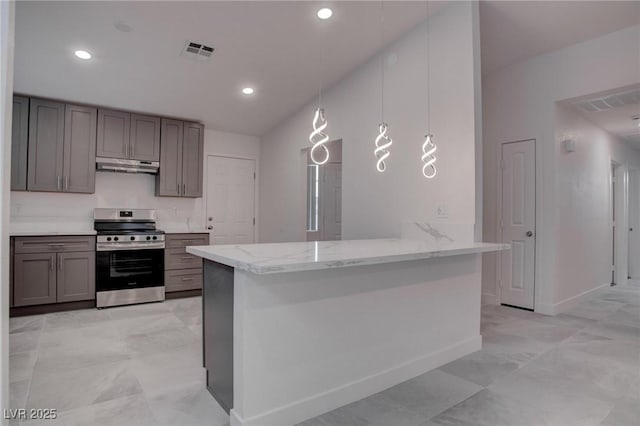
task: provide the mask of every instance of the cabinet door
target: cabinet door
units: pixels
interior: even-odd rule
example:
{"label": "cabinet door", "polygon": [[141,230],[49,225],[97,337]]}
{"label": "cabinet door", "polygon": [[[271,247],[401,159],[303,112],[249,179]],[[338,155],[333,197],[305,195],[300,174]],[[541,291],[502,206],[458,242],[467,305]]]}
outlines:
{"label": "cabinet door", "polygon": [[160,118],[157,117],[131,114],[131,129],[130,144],[131,148],[130,157],[132,159],[143,161],[154,161],[156,162],[160,160]]}
{"label": "cabinet door", "polygon": [[12,126],[11,185],[11,190],[18,191],[18,190],[25,191],[27,187],[28,132],[29,102],[28,97],[14,96],[13,101]]}
{"label": "cabinet door", "polygon": [[130,134],[130,113],[112,110],[98,109],[98,116],[97,143],[96,155],[99,157],[116,158],[126,159],[129,158]]}
{"label": "cabinet door", "polygon": [[84,300],[91,300],[95,299],[95,252],[77,252],[73,253],[57,253],[57,302],[66,302]]}
{"label": "cabinet door", "polygon": [[39,253],[35,254],[16,254],[14,257],[14,307],[51,303],[55,303],[57,299],[56,290],[56,254],[52,253]]}
{"label": "cabinet door", "polygon": [[156,179],[156,195],[161,196],[180,196],[182,188],[183,123],[182,121],[166,119],[162,119],[161,144],[159,172]]}
{"label": "cabinet door", "polygon": [[203,153],[204,125],[195,123],[184,123],[184,130],[183,155],[183,162],[182,179],[183,183],[182,196],[189,197],[202,197],[203,177]]}
{"label": "cabinet door", "polygon": [[65,104],[32,98],[30,102],[28,158],[28,189],[32,191],[62,191],[64,128],[64,122]]}
{"label": "cabinet door", "polygon": [[63,184],[64,192],[95,193],[96,151],[96,134],[97,108],[71,105],[66,105],[65,114],[65,122]]}

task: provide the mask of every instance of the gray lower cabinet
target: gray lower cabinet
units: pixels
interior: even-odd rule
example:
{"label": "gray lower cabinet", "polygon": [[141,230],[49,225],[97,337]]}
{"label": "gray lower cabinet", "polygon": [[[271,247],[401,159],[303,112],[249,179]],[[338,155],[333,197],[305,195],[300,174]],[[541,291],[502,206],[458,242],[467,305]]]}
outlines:
{"label": "gray lower cabinet", "polygon": [[190,254],[185,251],[186,246],[195,245],[205,245],[209,244],[209,234],[205,233],[189,233],[185,234],[167,234],[165,237],[165,291],[169,293],[171,292],[202,289],[202,258]]}
{"label": "gray lower cabinet", "polygon": [[156,195],[161,196],[192,197],[202,197],[203,175],[203,164],[204,126],[198,123],[184,122],[178,120],[162,119],[162,125],[160,151],[160,167],[156,182]]}
{"label": "gray lower cabinet", "polygon": [[95,252],[76,252],[72,253],[57,253],[58,264],[57,273],[57,302],[66,302],[84,300],[90,300],[95,298]]}
{"label": "gray lower cabinet", "polygon": [[56,265],[57,255],[54,253],[39,253],[35,254],[14,254],[14,307],[25,306],[42,304],[55,303],[57,299],[56,288]]}
{"label": "gray lower cabinet", "polygon": [[13,237],[14,256],[11,260],[13,267],[13,278],[12,282],[14,307],[67,302],[95,299],[95,237],[89,236],[66,236],[62,237]]}
{"label": "gray lower cabinet", "polygon": [[13,96],[12,132],[11,176],[11,190],[16,191],[27,191],[27,171],[28,149],[29,107],[29,98],[21,96]]}
{"label": "gray lower cabinet", "polygon": [[95,153],[97,108],[72,105],[40,99],[30,98],[28,150],[28,173],[27,190],[34,191],[91,193],[95,192]]}
{"label": "gray lower cabinet", "polygon": [[160,118],[158,117],[137,114],[121,111],[104,109],[100,108],[98,112],[97,141],[97,157],[103,157],[155,162],[160,161]]}

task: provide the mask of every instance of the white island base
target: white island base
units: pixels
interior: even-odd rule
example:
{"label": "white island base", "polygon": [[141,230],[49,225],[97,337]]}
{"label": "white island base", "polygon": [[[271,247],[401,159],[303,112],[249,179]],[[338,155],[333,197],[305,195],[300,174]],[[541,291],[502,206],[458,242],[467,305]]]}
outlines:
{"label": "white island base", "polygon": [[[280,264],[281,272],[274,272],[272,259],[269,271],[260,268],[266,260],[256,258],[253,263],[239,258],[251,255],[251,249],[259,247],[269,253],[268,245],[238,246],[243,253],[231,262],[230,246],[193,247],[187,251],[206,258],[203,299],[204,309],[205,363],[210,391],[230,412],[230,425],[286,426],[292,425],[368,396],[431,370],[481,348],[480,322],[481,284],[480,252],[504,249],[499,245],[473,243],[473,252],[420,249],[409,254],[415,258],[419,251],[421,259],[399,260],[397,250],[389,254],[388,263],[358,262],[357,249],[341,250],[342,265],[331,259],[324,259],[317,246],[306,255],[314,258],[312,263],[282,258]],[[371,240],[396,242],[396,249],[402,244],[402,240]],[[345,267],[349,263],[364,264]]]}

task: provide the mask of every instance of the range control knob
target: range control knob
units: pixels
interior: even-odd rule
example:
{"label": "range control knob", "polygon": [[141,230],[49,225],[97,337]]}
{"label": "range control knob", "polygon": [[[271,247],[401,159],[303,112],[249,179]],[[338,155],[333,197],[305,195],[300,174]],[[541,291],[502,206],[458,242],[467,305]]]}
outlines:
{"label": "range control knob", "polygon": [[153,240],[157,240],[159,238],[157,236],[153,236]]}
{"label": "range control knob", "polygon": [[118,237],[114,237],[113,239],[114,241],[118,241],[120,239]]}
{"label": "range control knob", "polygon": [[134,235],[133,237],[132,235],[130,238],[131,241],[134,241],[135,239]]}
{"label": "range control knob", "polygon": [[107,241],[111,241],[112,239],[112,237],[107,237],[106,239]]}
{"label": "range control knob", "polygon": [[151,240],[151,238],[152,237],[148,236],[147,235],[146,240]]}

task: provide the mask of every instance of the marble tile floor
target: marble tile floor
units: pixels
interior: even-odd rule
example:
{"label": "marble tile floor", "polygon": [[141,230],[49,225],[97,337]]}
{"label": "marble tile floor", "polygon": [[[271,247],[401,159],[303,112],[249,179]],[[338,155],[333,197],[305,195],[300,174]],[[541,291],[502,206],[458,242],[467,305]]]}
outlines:
{"label": "marble tile floor", "polygon": [[[482,350],[379,393],[304,422],[299,426],[443,426],[447,425],[490,426],[616,426],[637,425],[640,418],[640,283],[632,282],[628,287],[606,289],[565,314],[549,317],[511,308],[487,305],[482,308]],[[13,408],[58,408],[59,415],[56,421],[24,421],[11,424],[32,425],[199,425],[222,426],[228,424],[228,417],[204,388],[204,371],[201,367],[201,332],[200,297],[153,304],[99,310],[87,310],[10,319],[10,376],[11,404]]]}
{"label": "marble tile floor", "polygon": [[39,425],[58,426],[103,425],[123,426],[198,425],[219,426],[228,425],[228,416],[205,389],[205,375],[202,367],[201,318],[201,298],[197,297],[149,304],[97,310],[93,309],[26,317],[10,318],[10,408],[57,408],[58,415],[56,420],[43,420],[11,421],[11,425]]}
{"label": "marble tile floor", "polygon": [[640,426],[640,282],[635,281],[624,288],[614,287],[603,291],[566,313],[552,317],[507,307],[487,305],[482,308],[483,349],[409,381],[302,423],[297,426],[571,426]]}

